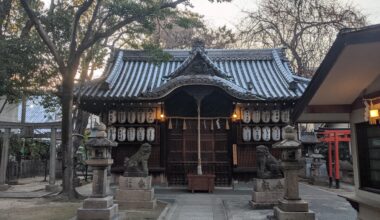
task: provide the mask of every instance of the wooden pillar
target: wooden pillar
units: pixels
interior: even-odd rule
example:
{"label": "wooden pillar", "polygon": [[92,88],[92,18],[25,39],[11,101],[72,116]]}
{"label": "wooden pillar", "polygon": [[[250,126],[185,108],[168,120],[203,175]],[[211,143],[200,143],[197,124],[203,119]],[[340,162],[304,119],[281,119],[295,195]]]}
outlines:
{"label": "wooden pillar", "polygon": [[335,151],[335,176],[336,188],[339,188],[340,172],[339,155],[339,140],[338,142],[337,138],[338,140],[337,133],[334,134]]}
{"label": "wooden pillar", "polygon": [[12,129],[8,128],[3,129],[5,130],[3,137],[2,153],[1,157],[0,172],[0,191],[3,191],[8,189],[10,187],[5,183],[6,181],[6,175],[8,162],[9,144],[10,134],[11,130]]}
{"label": "wooden pillar", "polygon": [[332,165],[332,143],[330,142],[328,142],[328,161],[329,177],[329,185],[331,188],[332,184],[332,170],[333,172]]}
{"label": "wooden pillar", "polygon": [[197,122],[198,130],[197,128],[198,133],[197,137],[198,145],[198,156],[197,173],[198,175],[202,175],[203,174],[202,170],[201,155],[201,124],[200,120],[201,106],[201,99],[197,99],[197,106],[198,118]]}

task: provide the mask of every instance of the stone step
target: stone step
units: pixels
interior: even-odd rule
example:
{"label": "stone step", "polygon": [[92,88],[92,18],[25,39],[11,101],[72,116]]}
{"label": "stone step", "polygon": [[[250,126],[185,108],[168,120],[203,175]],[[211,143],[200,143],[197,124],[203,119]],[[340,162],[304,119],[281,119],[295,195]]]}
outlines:
{"label": "stone step", "polygon": [[156,199],[151,200],[153,201],[125,201],[115,200],[114,202],[118,204],[119,205],[119,209],[123,210],[138,209],[150,209],[150,210],[155,208],[156,206]]}

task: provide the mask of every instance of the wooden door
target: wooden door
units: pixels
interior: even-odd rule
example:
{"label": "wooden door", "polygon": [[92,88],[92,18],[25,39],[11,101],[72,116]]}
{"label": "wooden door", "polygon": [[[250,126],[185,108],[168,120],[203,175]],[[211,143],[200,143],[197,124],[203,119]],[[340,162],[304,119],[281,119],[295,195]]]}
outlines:
{"label": "wooden door", "polygon": [[[185,121],[186,125],[186,129],[184,130],[182,119],[174,120],[172,129],[167,129],[167,156],[167,174],[169,185],[187,185],[187,174],[191,173],[196,175],[197,167],[197,120],[195,119]],[[230,151],[228,147],[228,138],[229,130],[225,130],[225,124],[222,122],[219,130],[214,123],[214,130],[211,130],[211,123],[216,121],[206,120],[201,120],[201,146],[202,168],[204,174],[212,174],[216,175],[215,184],[221,186],[226,186],[231,184],[231,160]]]}

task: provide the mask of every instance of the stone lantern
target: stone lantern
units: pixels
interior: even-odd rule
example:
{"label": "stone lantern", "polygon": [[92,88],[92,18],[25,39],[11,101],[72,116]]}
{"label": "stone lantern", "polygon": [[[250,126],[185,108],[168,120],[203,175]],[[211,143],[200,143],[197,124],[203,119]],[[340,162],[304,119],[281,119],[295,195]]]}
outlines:
{"label": "stone lantern", "polygon": [[118,219],[118,205],[113,203],[113,195],[108,195],[109,189],[108,191],[109,184],[107,180],[107,167],[111,165],[114,162],[111,158],[111,148],[117,146],[116,142],[107,139],[106,127],[103,123],[95,125],[95,126],[92,130],[87,143],[86,144],[90,151],[90,158],[86,161],[87,165],[92,166],[93,172],[92,195],[83,201],[83,208],[79,208],[77,212],[77,220],[89,220],[100,219],[104,220],[113,219],[111,220]]}
{"label": "stone lantern", "polygon": [[299,197],[298,176],[298,172],[303,166],[299,161],[302,155],[301,150],[301,142],[297,140],[297,134],[295,128],[290,126],[286,126],[285,129],[284,140],[273,145],[273,149],[279,149],[282,151],[281,156],[281,164],[283,169],[285,181],[285,193],[283,198],[279,202],[278,206],[274,207],[274,215],[271,219],[284,220],[315,220],[315,213],[308,210],[308,203]]}

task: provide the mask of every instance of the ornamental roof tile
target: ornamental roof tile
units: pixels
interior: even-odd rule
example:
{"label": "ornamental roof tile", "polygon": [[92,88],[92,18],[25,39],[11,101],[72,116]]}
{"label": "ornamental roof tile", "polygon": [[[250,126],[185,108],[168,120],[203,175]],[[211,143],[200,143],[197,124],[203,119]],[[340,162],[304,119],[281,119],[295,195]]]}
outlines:
{"label": "ornamental roof tile", "polygon": [[[303,94],[310,80],[296,75],[291,70],[282,48],[268,49],[236,49],[232,50],[224,49],[193,49],[191,50],[163,50],[171,55],[171,59],[156,64],[151,61],[151,57],[147,52],[139,50],[118,50],[114,57],[110,59],[108,67],[100,78],[86,83],[80,87],[76,87],[75,94],[80,96],[82,100],[128,100],[133,101],[162,98],[179,86],[188,85],[212,85],[215,80],[215,86],[219,87],[230,93],[238,99],[247,100],[292,100],[297,99]],[[196,65],[196,59],[211,70],[203,73],[192,74],[193,69],[184,74],[191,64]]]}

